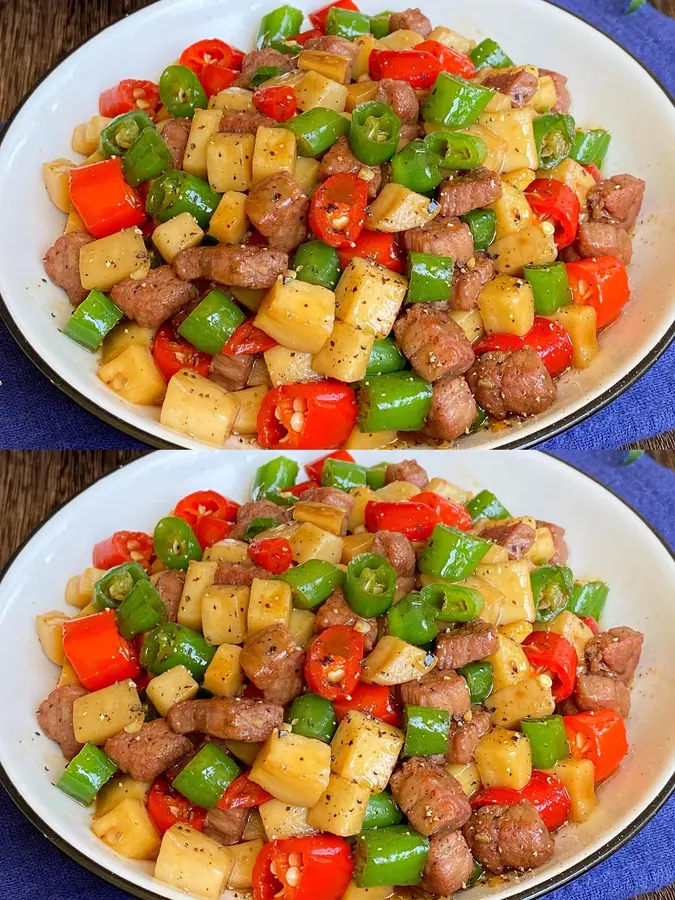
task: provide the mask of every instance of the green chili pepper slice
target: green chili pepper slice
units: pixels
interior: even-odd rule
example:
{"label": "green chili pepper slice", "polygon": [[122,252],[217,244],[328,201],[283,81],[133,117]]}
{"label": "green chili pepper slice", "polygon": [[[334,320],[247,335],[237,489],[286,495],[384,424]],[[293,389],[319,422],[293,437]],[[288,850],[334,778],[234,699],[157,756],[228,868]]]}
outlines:
{"label": "green chili pepper slice", "polygon": [[443,181],[443,176],[440,171],[441,159],[440,155],[427,147],[423,140],[417,139],[409,143],[391,158],[392,181],[418,193],[426,193],[435,189]]}
{"label": "green chili pepper slice", "polygon": [[401,811],[389,791],[386,790],[380,793],[372,793],[368,802],[364,819],[362,825],[362,830],[373,828],[383,828],[397,825],[401,822],[403,817]]}
{"label": "green chili pepper slice", "polygon": [[99,151],[103,157],[108,158],[115,156],[123,157],[133,145],[144,130],[155,131],[153,121],[147,113],[141,110],[134,110],[114,118],[101,132],[99,140]]}
{"label": "green chili pepper slice", "polygon": [[459,585],[445,584],[439,584],[426,585],[421,592],[422,598],[431,605],[436,606],[438,610],[436,616],[439,621],[452,623],[463,622],[469,622],[479,617],[484,605],[484,598],[479,591]]}
{"label": "green chili pepper slice", "polygon": [[388,633],[415,646],[425,646],[434,640],[440,632],[437,622],[438,607],[431,603],[418,592],[411,592],[400,599],[387,613],[387,627]]}
{"label": "green chili pepper slice", "polygon": [[207,809],[214,808],[229,786],[242,771],[231,756],[214,743],[207,743],[188,763],[173,781],[172,787],[186,797],[190,802]]}
{"label": "green chili pepper slice", "polygon": [[495,240],[496,236],[496,214],[494,210],[490,209],[477,209],[469,212],[460,217],[461,221],[468,225],[474,242],[474,249],[477,251],[486,251]]}
{"label": "green chili pepper slice", "polygon": [[389,374],[403,370],[407,364],[407,360],[392,338],[389,337],[381,339],[375,339],[366,371],[366,376]]}
{"label": "green chili pepper slice", "polygon": [[533,119],[533,130],[540,169],[548,170],[554,168],[570,155],[575,135],[575,123],[572,116],[554,113],[548,113]]}
{"label": "green chili pepper slice", "polygon": [[553,565],[539,567],[533,570],[530,575],[531,586],[536,610],[536,621],[545,622],[550,621],[566,608],[573,586],[573,576],[570,569],[562,566]]}
{"label": "green chili pepper slice", "polygon": [[159,675],[178,665],[184,665],[196,680],[201,681],[206,670],[216,652],[216,647],[207,643],[202,634],[176,623],[164,622],[147,633],[143,642],[140,657],[141,666],[154,675]]}
{"label": "green chili pepper slice", "polygon": [[273,528],[278,525],[278,520],[270,517],[256,517],[250,521],[244,534],[244,540],[249,542],[254,540],[257,536],[263,532]]}
{"label": "green chili pepper slice", "polygon": [[535,313],[542,316],[551,316],[558,310],[572,302],[571,292],[565,264],[561,262],[556,262],[545,265],[537,266],[526,266],[523,271],[525,278],[533,289]]}
{"label": "green chili pepper slice", "polygon": [[366,477],[368,487],[375,491],[385,486],[386,480],[387,462],[381,462],[366,468]]}
{"label": "green chili pepper slice", "polygon": [[528,739],[530,743],[533,767],[537,769],[547,769],[553,767],[558,761],[568,758],[570,754],[563,717],[559,715],[552,715],[541,718],[526,718],[521,721],[521,729]]}
{"label": "green chili pepper slice", "polygon": [[326,743],[330,743],[338,726],[337,718],[332,704],[329,700],[313,693],[307,693],[295,699],[289,711],[288,720],[294,733]]}
{"label": "green chili pepper slice", "polygon": [[125,179],[130,185],[135,187],[158,176],[172,166],[172,158],[168,147],[162,136],[153,128],[145,128],[139,135],[124,157],[122,165]]}
{"label": "green chili pepper slice", "polygon": [[507,510],[494,494],[488,490],[483,490],[476,495],[466,504],[466,508],[472,518],[473,522],[483,518],[497,520],[507,518],[511,518],[511,514]]}
{"label": "green chili pepper slice", "polygon": [[299,33],[301,29],[304,13],[300,10],[288,5],[284,5],[264,15],[261,20],[257,42],[258,49],[270,47],[281,50],[287,39]]}
{"label": "green chili pepper slice", "polygon": [[317,284],[330,290],[334,290],[339,280],[342,270],[337,252],[334,248],[319,240],[312,240],[299,246],[295,252],[292,262],[292,268],[296,271],[298,280],[313,284]]}
{"label": "green chili pepper slice", "polygon": [[328,457],[323,465],[321,473],[321,485],[325,487],[334,487],[346,492],[355,487],[367,485],[366,471],[364,467],[351,462]]}
{"label": "green chili pepper slice", "polygon": [[473,886],[483,879],[486,873],[486,869],[476,860],[474,858],[474,865],[473,870],[466,883],[466,887],[468,888]]}
{"label": "green chili pepper slice", "polygon": [[487,155],[487,147],[484,140],[478,136],[439,131],[427,135],[424,140],[424,145],[441,158],[441,167],[448,169],[471,170],[482,164]]}
{"label": "green chili pepper slice", "polygon": [[401,122],[388,104],[373,100],[360,104],[353,111],[348,136],[349,145],[357,158],[366,165],[374,166],[389,161],[396,152],[400,136]]}
{"label": "green chili pepper slice", "polygon": [[461,581],[473,574],[483,558],[489,551],[492,544],[474,535],[440,524],[435,528],[418,558],[418,567],[421,572],[430,576],[455,581]]}
{"label": "green chili pepper slice", "polygon": [[484,661],[475,661],[457,669],[458,674],[465,678],[469,688],[471,704],[479,704],[484,702],[492,693],[494,681],[494,671],[493,666],[490,662]]}
{"label": "green chili pepper slice", "polygon": [[166,68],[160,77],[159,90],[161,100],[171,116],[192,118],[196,108],[208,108],[208,98],[196,74],[186,66],[178,65],[171,65]]}
{"label": "green chili pepper slice", "polygon": [[595,581],[584,583],[576,582],[573,586],[566,608],[583,619],[592,616],[597,621],[600,617],[605,606],[609,591],[608,585],[600,581]]}
{"label": "green chili pepper slice", "polygon": [[154,532],[154,547],[156,555],[167,568],[186,570],[191,560],[202,560],[202,550],[192,528],[184,520],[174,516],[168,516],[159,521]]}
{"label": "green chili pepper slice", "polygon": [[192,310],[178,328],[178,333],[200,350],[211,355],[218,355],[239,326],[245,322],[247,317],[229,294],[219,289],[213,289],[203,299],[196,308]]}
{"label": "green chili pepper slice", "polygon": [[266,499],[270,494],[286,491],[295,484],[299,469],[299,465],[296,461],[283,456],[279,456],[260,466],[256,472],[251,492],[253,500]]}
{"label": "green chili pepper slice", "polygon": [[370,33],[378,40],[386,36],[390,33],[390,23],[391,13],[390,11],[386,11],[370,18]]}
{"label": "green chili pepper slice", "polygon": [[320,155],[330,149],[340,137],[349,133],[350,123],[345,117],[332,110],[320,107],[316,107],[292,118],[280,126],[290,130],[296,135],[298,155],[305,157],[314,157]]}
{"label": "green chili pepper slice", "polygon": [[99,611],[108,608],[117,608],[127,597],[139,581],[149,581],[147,572],[139,562],[130,562],[122,564],[111,569],[95,583],[92,603]]}
{"label": "green chili pepper slice", "polygon": [[144,580],[137,583],[126,597],[117,610],[116,616],[119,633],[126,639],[130,639],[139,634],[147,632],[162,622],[167,618],[167,609],[157,589],[148,581]]}
{"label": "green chili pepper slice", "polygon": [[414,706],[406,706],[406,719],[405,740],[402,753],[404,757],[444,754],[447,750],[450,721],[450,714],[448,710]]}
{"label": "green chili pepper slice", "polygon": [[334,35],[342,37],[352,41],[358,36],[370,33],[370,17],[365,14],[358,11],[339,8],[335,6],[330,9],[326,18],[325,31],[326,35]]}
{"label": "green chili pepper slice", "polygon": [[91,743],[86,743],[70,762],[56,784],[57,788],[85,807],[92,803],[100,789],[109,781],[117,770],[117,765],[107,755],[103,750]]}
{"label": "green chili pepper slice", "polygon": [[172,168],[153,181],[146,199],[146,210],[154,218],[163,223],[184,212],[190,213],[202,228],[206,228],[221,199],[221,195],[214,192],[206,181],[188,173]]}
{"label": "green chili pepper slice", "polygon": [[588,131],[578,131],[574,139],[570,157],[582,165],[586,166],[594,164],[598,167],[602,165],[611,142],[611,134],[602,128]]}
{"label": "green chili pepper slice", "polygon": [[463,128],[475,123],[494,94],[494,92],[482,86],[442,71],[438,76],[430,92],[422,104],[422,115],[425,121],[440,125],[458,129]]}
{"label": "green chili pepper slice", "polygon": [[477,70],[487,67],[498,69],[513,66],[513,62],[498,44],[492,38],[486,38],[470,51],[469,55]]}
{"label": "green chili pepper slice", "polygon": [[423,429],[433,394],[432,385],[424,379],[408,370],[379,375],[368,376],[361,382],[358,398],[358,426],[364,432],[377,432],[389,430],[404,431],[418,431]]}
{"label": "green chili pepper slice", "polygon": [[114,328],[123,317],[123,313],[107,296],[97,289],[93,289],[86,298],[73,312],[63,330],[63,334],[91,352],[98,350],[107,334]]}
{"label": "green chili pepper slice", "polygon": [[250,79],[249,85],[252,90],[255,90],[267,81],[284,74],[284,69],[279,66],[262,66],[256,68]]}
{"label": "green chili pepper slice", "polygon": [[340,569],[325,560],[311,559],[306,562],[291,568],[277,577],[291,585],[294,606],[303,609],[311,609],[327,600],[336,588],[343,586],[345,579],[345,573]]}
{"label": "green chili pepper slice", "polygon": [[394,885],[400,886],[419,885],[429,850],[429,842],[427,838],[415,831],[408,825],[396,825],[389,827],[368,829],[357,836],[354,848],[354,881],[358,887],[372,887]]}
{"label": "green chili pepper slice", "polygon": [[392,606],[396,590],[397,573],[385,557],[372,553],[364,553],[355,557],[348,565],[344,589],[346,600],[352,610],[364,618],[373,618],[386,613]]}
{"label": "green chili pepper slice", "polygon": [[452,258],[431,254],[415,252],[410,252],[408,259],[408,291],[406,297],[406,302],[426,302],[447,301],[451,295],[454,267],[454,262]]}

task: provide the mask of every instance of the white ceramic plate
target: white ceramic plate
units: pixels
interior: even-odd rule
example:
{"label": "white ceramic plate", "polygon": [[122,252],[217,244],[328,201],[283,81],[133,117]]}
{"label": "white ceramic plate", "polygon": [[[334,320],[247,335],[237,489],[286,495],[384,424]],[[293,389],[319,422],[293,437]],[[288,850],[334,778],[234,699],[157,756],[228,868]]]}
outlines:
{"label": "white ceramic plate", "polygon": [[[675,236],[675,175],[670,153],[675,141],[675,111],[672,100],[642,66],[608,38],[573,15],[540,0],[475,0],[469,4],[456,0],[423,0],[420,5],[436,24],[444,24],[478,40],[488,35],[498,40],[514,58],[568,74],[576,122],[582,126],[607,126],[614,136],[605,169],[611,173],[627,172],[647,179],[647,193],[637,235],[630,275],[634,297],[617,323],[601,338],[602,352],[588,369],[567,374],[560,382],[556,405],[541,416],[501,432],[483,431],[460,441],[461,447],[531,446],[586,418],[624,390],[655,361],[675,335],[675,271],[670,263]],[[42,161],[69,156],[72,128],[95,113],[99,92],[125,77],[157,79],[163,68],[191,42],[216,35],[250,49],[261,15],[274,6],[273,0],[256,0],[244,8],[227,0],[162,0],[109,27],[69,56],[31,93],[5,130],[0,147],[0,197],[0,312],[22,348],[48,377],[77,402],[112,425],[154,446],[204,446],[159,424],[157,408],[133,406],[121,400],[96,378],[97,357],[85,352],[59,333],[71,310],[63,292],[46,280],[40,259],[63,229],[63,216],[50,203],[41,179]],[[363,0],[362,9],[375,13],[381,8],[379,0]],[[317,4],[303,2],[305,10]]]}
{"label": "white ceramic plate", "polygon": [[[633,710],[628,724],[631,749],[618,775],[600,789],[600,805],[586,824],[569,827],[556,837],[556,855],[546,867],[508,883],[500,891],[480,886],[462,895],[466,900],[532,898],[565,883],[609,855],[647,822],[675,787],[675,683],[672,672],[672,636],[675,631],[675,567],[671,554],[655,533],[619,499],[581,473],[549,456],[533,452],[448,454],[420,450],[416,456],[431,476],[442,476],[473,491],[489,486],[514,514],[527,514],[565,526],[576,576],[605,578],[612,586],[604,626],[627,624],[646,633],[644,654],[632,698]],[[185,895],[151,879],[151,863],[131,863],[108,850],[89,830],[90,814],[51,786],[65,765],[56,745],[38,733],[34,710],[56,684],[58,670],[42,654],[34,630],[34,615],[52,609],[68,609],[63,600],[67,578],[90,565],[92,544],[119,529],[148,530],[184,495],[198,489],[214,489],[241,501],[248,498],[254,470],[270,456],[258,450],[220,456],[205,452],[198,457],[177,452],[154,453],[106,477],[72,500],[42,525],[11,562],[0,583],[0,658],[14,675],[12,702],[0,705],[0,779],[25,815],[54,843],[81,864],[137,897],[184,899]],[[377,459],[402,459],[401,452],[378,452]],[[302,463],[315,457],[315,453],[290,453]],[[368,454],[354,454],[365,463]]]}

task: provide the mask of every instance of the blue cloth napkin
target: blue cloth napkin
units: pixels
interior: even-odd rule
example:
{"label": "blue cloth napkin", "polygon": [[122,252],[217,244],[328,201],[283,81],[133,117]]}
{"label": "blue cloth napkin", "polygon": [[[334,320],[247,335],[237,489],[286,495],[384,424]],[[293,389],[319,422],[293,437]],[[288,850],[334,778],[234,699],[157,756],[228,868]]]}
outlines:
{"label": "blue cloth napkin", "polygon": [[[121,900],[128,895],[81,868],[44,839],[14,806],[6,794],[0,790],[0,858],[3,864],[0,897],[10,897],[14,900],[35,900],[39,897],[51,900]],[[675,834],[675,798],[671,799],[653,820],[632,840],[612,857],[582,877],[551,895],[557,900],[623,900],[636,894],[655,889],[675,881],[675,857],[671,851]],[[560,458],[585,471],[612,489],[646,517],[675,548],[675,522],[671,512],[675,501],[675,474],[661,467],[648,457],[642,457],[628,466],[622,466],[626,454],[616,451],[591,453],[558,453]]]}
{"label": "blue cloth napkin", "polygon": [[[0,449],[123,449],[143,446],[133,439],[105,424],[80,408],[52,385],[25,357],[0,322]],[[585,422],[542,446],[553,449],[591,449],[614,448],[675,428],[675,345],[641,380],[621,397]],[[675,21],[664,16],[651,7],[644,7],[629,17],[621,14],[628,0],[562,0],[557,4],[581,16],[615,39],[646,64],[675,96],[675,66],[672,61],[672,49],[675,44]]]}

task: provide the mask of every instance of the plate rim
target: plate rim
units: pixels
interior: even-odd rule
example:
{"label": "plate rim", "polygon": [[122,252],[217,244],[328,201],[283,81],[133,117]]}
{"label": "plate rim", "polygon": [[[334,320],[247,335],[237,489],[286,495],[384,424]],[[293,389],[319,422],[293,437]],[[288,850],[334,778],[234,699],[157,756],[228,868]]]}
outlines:
{"label": "plate rim", "polygon": [[[508,900],[536,900],[586,874],[619,850],[649,823],[675,792],[675,770],[660,792],[621,832],[584,859],[557,875],[553,875],[545,881],[510,896]],[[107,883],[125,891],[139,900],[166,900],[165,896],[135,884],[93,860],[51,828],[22,795],[9,776],[4,766],[0,761],[0,784],[21,813],[48,841],[69,858]],[[0,587],[20,554],[39,532],[63,509],[95,485],[114,474],[144,461],[154,455],[153,451],[129,461],[100,476],[53,509],[44,519],[36,525],[13,553],[0,573]],[[548,451],[537,451],[559,464],[567,467],[593,482],[620,502],[632,512],[661,544],[675,564],[675,550],[656,527],[638,510],[615,490],[567,459]]]}

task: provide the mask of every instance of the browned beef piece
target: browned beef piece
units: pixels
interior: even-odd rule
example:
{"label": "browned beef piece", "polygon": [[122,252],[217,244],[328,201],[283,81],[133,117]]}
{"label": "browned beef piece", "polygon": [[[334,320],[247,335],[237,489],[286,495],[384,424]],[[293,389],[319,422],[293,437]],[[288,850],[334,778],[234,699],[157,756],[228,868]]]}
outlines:
{"label": "browned beef piece", "polygon": [[612,628],[596,636],[587,644],[585,652],[586,663],[591,674],[602,674],[609,673],[617,678],[625,684],[630,684],[639,663],[645,636],[640,632],[624,626]]}
{"label": "browned beef piece", "polygon": [[473,240],[468,225],[453,217],[448,218],[440,215],[422,227],[404,231],[403,240],[405,248],[408,252],[416,252],[439,255],[452,258],[456,265],[462,266],[473,256],[474,250]]}
{"label": "browned beef piece", "polygon": [[291,702],[303,691],[303,669],[305,654],[288,629],[283,624],[274,624],[261,630],[246,640],[240,658],[240,665],[248,679],[263,693],[265,699],[285,705]]}
{"label": "browned beef piece", "polygon": [[536,808],[526,799],[514,806],[484,806],[475,811],[462,831],[475,859],[494,874],[501,875],[505,869],[530,870],[543,865],[549,861],[554,851],[554,843]]}
{"label": "browned beef piece", "polygon": [[272,287],[278,277],[288,269],[288,254],[275,248],[256,246],[234,245],[220,245],[209,247],[200,247],[185,250],[178,254],[173,264],[175,273],[184,281],[192,281],[202,279],[210,280],[226,285],[259,289]]}
{"label": "browned beef piece", "polygon": [[417,128],[417,122],[419,114],[419,103],[415,91],[408,82],[385,78],[379,81],[376,94],[375,100],[389,105],[403,124],[414,124]]}
{"label": "browned beef piece", "polygon": [[618,257],[626,266],[630,263],[632,256],[632,241],[630,236],[624,228],[607,221],[591,221],[580,223],[577,235],[575,247],[580,258],[609,255]]}
{"label": "browned beef piece", "polygon": [[468,799],[458,781],[447,773],[443,765],[433,761],[418,757],[412,757],[404,762],[402,766],[391,776],[390,785],[393,796],[412,827],[425,836],[430,836],[445,829],[452,830],[460,828],[468,821],[471,815],[471,807]]}
{"label": "browned beef piece", "polygon": [[239,111],[230,111],[224,110],[219,127],[220,132],[240,134],[250,134],[255,135],[260,127],[274,127],[279,124],[272,118],[253,110]]}
{"label": "browned beef piece", "polygon": [[164,120],[157,125],[157,129],[161,134],[170,152],[173,168],[182,169],[184,157],[188,141],[191,128],[191,119],[182,117],[177,117]]}
{"label": "browned beef piece", "polygon": [[507,549],[511,559],[519,559],[527,553],[534,543],[536,535],[535,530],[524,522],[518,522],[513,524],[499,525],[492,525],[482,530],[480,536],[497,544]]}
{"label": "browned beef piece", "polygon": [[644,199],[645,184],[643,180],[628,174],[621,174],[604,180],[597,184],[589,193],[587,202],[590,214],[592,220],[608,221],[620,226],[630,232],[634,227]]}
{"label": "browned beef piece", "polygon": [[81,248],[94,240],[89,234],[81,232],[73,232],[59,237],[51,248],[46,252],[43,261],[46,272],[53,283],[65,290],[72,305],[77,307],[88,295],[89,291],[83,288],[80,277],[79,262]]}
{"label": "browned beef piece", "polygon": [[186,579],[186,572],[178,570],[166,570],[159,573],[156,583],[156,587],[166,608],[168,621],[173,622],[177,622],[177,615]]}
{"label": "browned beef piece", "polygon": [[222,352],[212,357],[209,372],[209,378],[229,391],[237,391],[246,387],[255,356],[251,354],[241,354],[229,355]]}
{"label": "browned beef piece", "polygon": [[115,285],[111,291],[111,299],[127,316],[143,327],[155,328],[188,305],[199,299],[199,291],[195,286],[179,279],[169,265],[164,265],[149,271],[141,281],[127,278]]}
{"label": "browned beef piece", "polygon": [[453,441],[469,431],[477,415],[477,407],[472,393],[465,378],[461,376],[445,376],[433,382],[433,393],[423,432],[434,440],[443,441]]}
{"label": "browned beef piece", "polygon": [[401,575],[397,577],[396,588],[397,593],[402,594],[407,594],[413,591],[416,586],[416,579],[415,575]]}
{"label": "browned beef piece", "polygon": [[279,172],[259,181],[250,188],[245,204],[246,214],[258,231],[267,238],[270,246],[289,252],[297,248],[307,238],[309,199],[288,172]]}
{"label": "browned beef piece", "polygon": [[450,310],[472,310],[476,305],[478,297],[483,287],[490,279],[494,272],[494,264],[491,258],[483,253],[475,253],[473,266],[455,266],[453,277],[452,293],[449,303]]}
{"label": "browned beef piece", "polygon": [[471,367],[475,359],[472,347],[461,327],[445,311],[437,309],[434,303],[413,303],[408,305],[404,314],[395,324],[394,329],[398,345],[416,373],[431,382],[445,376],[461,375]]}
{"label": "browned beef piece", "polygon": [[439,203],[442,216],[455,217],[463,215],[477,208],[484,207],[500,199],[502,192],[501,179],[497,173],[482,166],[467,173],[442,182],[439,193]]}
{"label": "browned beef piece", "polygon": [[426,860],[420,885],[422,889],[432,894],[446,896],[462,889],[473,873],[474,861],[468,846],[460,831],[448,831],[430,837],[428,855]]}
{"label": "browned beef piece", "polygon": [[267,570],[251,563],[243,562],[231,562],[220,560],[218,566],[214,579],[214,584],[242,585],[251,586],[253,579],[270,579],[271,573]]}
{"label": "browned beef piece", "polygon": [[277,524],[285,522],[287,517],[286,510],[270,500],[264,499],[245,503],[237,510],[235,527],[229,536],[233,539],[242,540],[251,521],[257,518],[271,518],[275,519]]}
{"label": "browned beef piece", "polygon": [[566,76],[551,70],[539,68],[539,76],[550,76],[554,83],[557,95],[557,99],[555,105],[551,108],[551,112],[560,113],[568,113],[571,105],[569,91],[567,85],[568,80]]}
{"label": "browned beef piece", "polygon": [[59,743],[64,756],[69,761],[74,758],[81,749],[83,745],[76,740],[73,725],[73,705],[76,699],[89,693],[82,687],[74,685],[66,685],[55,688],[41,704],[37,712],[37,718],[41,729],[49,738]]}
{"label": "browned beef piece", "polygon": [[415,31],[426,38],[432,30],[432,26],[430,20],[421,12],[419,8],[410,8],[403,11],[391,13],[390,22],[390,31],[405,30],[410,30]]}
{"label": "browned beef piece", "polygon": [[490,351],[481,355],[466,376],[477,403],[495,419],[504,419],[511,413],[524,416],[540,413],[552,406],[556,397],[556,387],[544,365],[535,351],[528,347],[520,350],[510,352]]}
{"label": "browned beef piece", "polygon": [[547,528],[552,535],[555,553],[553,557],[549,560],[549,564],[554,565],[565,565],[568,558],[568,549],[564,539],[565,529],[556,524],[541,520],[537,520],[536,523],[537,528]]}
{"label": "browned beef piece", "polygon": [[260,67],[279,67],[285,72],[289,71],[293,68],[295,64],[290,55],[282,53],[272,48],[264,48],[266,49],[252,51],[246,54],[243,59],[241,69],[241,74],[234,84],[239,87],[249,88],[251,79],[256,70]]}
{"label": "browned beef piece", "polygon": [[344,597],[344,591],[340,588],[336,588],[328,599],[318,608],[315,621],[315,633],[320,633],[330,627],[344,625],[352,627],[357,626],[357,630],[364,635],[364,650],[367,654],[372,650],[377,640],[378,632],[378,624],[376,619],[368,619],[360,617],[350,608]]}
{"label": "browned beef piece", "polygon": [[205,821],[204,833],[224,846],[231,846],[241,842],[246,824],[251,810],[246,808],[222,810],[216,807],[208,810]]}
{"label": "browned beef piece", "polygon": [[522,70],[514,72],[489,75],[482,83],[486,87],[504,94],[509,97],[515,107],[522,108],[534,97],[538,89],[538,78],[526,71]]}
{"label": "browned beef piece", "polygon": [[414,460],[402,460],[401,462],[393,463],[389,463],[386,468],[385,475],[385,483],[388,484],[397,481],[406,481],[423,490],[429,481],[428,475],[425,469]]}
{"label": "browned beef piece", "polygon": [[353,42],[342,37],[331,35],[324,35],[312,38],[305,42],[304,49],[322,51],[347,57],[353,62],[358,54],[359,48]]}
{"label": "browned beef piece", "polygon": [[451,723],[448,738],[447,757],[448,763],[467,764],[473,760],[476,747],[481,737],[490,729],[490,715],[479,705],[473,705],[467,716]]}
{"label": "browned beef piece", "polygon": [[468,624],[443,633],[437,638],[435,651],[438,661],[438,670],[456,669],[496,653],[499,647],[498,638],[498,632],[496,626],[479,619]]}
{"label": "browned beef piece", "polygon": [[[420,129],[417,122],[413,122],[411,123],[402,123],[401,128],[399,142],[399,149],[419,137]],[[388,171],[386,166],[384,171]],[[391,180],[388,177],[387,180]]]}
{"label": "browned beef piece", "polygon": [[400,686],[399,691],[402,704],[408,706],[418,706],[446,710],[454,717],[464,716],[469,710],[471,705],[469,689],[465,679],[453,671],[442,672],[432,671],[418,680],[405,683]]}
{"label": "browned beef piece", "polygon": [[368,197],[372,199],[378,194],[382,179],[382,174],[379,166],[369,167],[360,162],[351,150],[347,138],[342,135],[324,155],[321,161],[319,176],[321,181],[338,174],[356,174],[363,178],[368,186]]}
{"label": "browned beef piece", "polygon": [[414,573],[416,560],[411,541],[403,533],[384,531],[376,532],[372,547],[371,552],[385,557],[393,567],[398,575],[408,575]]}
{"label": "browned beef piece", "polygon": [[121,771],[131,776],[135,781],[150,782],[178,762],[193,749],[191,741],[186,737],[171,730],[166,719],[158,718],[143,724],[138,732],[128,733],[122,731],[107,740],[104,747],[105,751]]}
{"label": "browned beef piece", "polygon": [[179,734],[202,733],[222,739],[258,743],[264,742],[275,729],[281,728],[283,721],[283,706],[268,701],[243,698],[228,699],[215,698],[204,700],[188,700],[177,704],[170,709],[167,718],[172,729]]}
{"label": "browned beef piece", "polygon": [[344,509],[348,516],[351,512],[355,502],[353,497],[347,493],[336,488],[328,487],[320,487],[306,490],[300,495],[299,499],[303,502],[308,502],[332,505]]}
{"label": "browned beef piece", "polygon": [[630,692],[626,685],[620,680],[608,674],[580,674],[577,678],[573,699],[578,711],[585,711],[599,709],[612,709],[619,713],[623,718],[627,718],[630,712]]}

